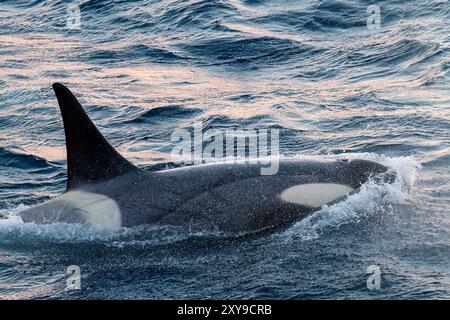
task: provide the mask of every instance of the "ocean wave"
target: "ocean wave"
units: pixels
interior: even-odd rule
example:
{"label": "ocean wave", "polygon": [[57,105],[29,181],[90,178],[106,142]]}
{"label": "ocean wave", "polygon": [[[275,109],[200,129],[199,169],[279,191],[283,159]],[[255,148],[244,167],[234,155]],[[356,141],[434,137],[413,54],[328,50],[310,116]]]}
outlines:
{"label": "ocean wave", "polygon": [[3,147],[0,147],[0,166],[7,167],[11,168],[11,167],[19,169],[37,169],[54,168],[54,166],[45,159],[34,155],[9,150]]}
{"label": "ocean wave", "polygon": [[100,64],[105,63],[127,62],[131,60],[135,62],[139,60],[143,60],[147,62],[160,63],[167,63],[178,62],[184,58],[166,49],[153,47],[147,45],[141,44],[139,45],[133,45],[114,50],[95,50],[83,55],[83,59],[88,62],[91,63],[95,62]]}
{"label": "ocean wave", "polygon": [[226,38],[222,38],[200,41],[195,44],[185,44],[180,48],[189,53],[191,59],[195,59],[199,65],[216,65],[220,64],[233,65],[251,64],[255,66],[259,64],[266,65],[273,65],[282,62],[286,64],[289,60],[308,56],[317,53],[315,48],[307,45],[290,40],[264,36],[265,37],[241,38],[232,37]]}
{"label": "ocean wave", "polygon": [[170,106],[158,107],[136,114],[132,119],[130,119],[125,122],[138,123],[145,123],[159,120],[160,121],[168,121],[168,119],[185,119],[199,114],[203,112],[203,110],[195,108],[187,108],[183,106],[177,105],[168,105]]}

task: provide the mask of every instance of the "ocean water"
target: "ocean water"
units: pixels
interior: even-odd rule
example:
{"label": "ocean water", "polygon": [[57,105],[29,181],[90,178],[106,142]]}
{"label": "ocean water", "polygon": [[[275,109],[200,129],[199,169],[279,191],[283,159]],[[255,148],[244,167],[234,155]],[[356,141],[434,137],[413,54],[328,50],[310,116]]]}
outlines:
{"label": "ocean water", "polygon": [[[75,1],[0,1],[0,299],[212,299],[221,298],[294,299],[450,299],[450,9],[448,0],[377,1],[287,0],[121,1],[117,0],[83,1],[77,19]],[[280,129],[280,151],[284,157],[373,159],[387,165],[399,174],[393,186],[369,184],[345,201],[323,209],[283,231],[254,239],[231,241],[214,232],[189,234],[172,227],[144,226],[113,231],[66,224],[40,225],[22,223],[18,211],[63,193],[66,179],[65,144],[62,123],[51,85],[56,80],[71,87],[104,135],[123,155],[141,167],[170,161],[172,131],[200,121],[208,128]],[[81,272],[81,290],[67,290],[67,267],[77,265]],[[369,266],[380,268],[380,289],[368,289]],[[380,7],[380,25],[367,24],[371,4]]]}

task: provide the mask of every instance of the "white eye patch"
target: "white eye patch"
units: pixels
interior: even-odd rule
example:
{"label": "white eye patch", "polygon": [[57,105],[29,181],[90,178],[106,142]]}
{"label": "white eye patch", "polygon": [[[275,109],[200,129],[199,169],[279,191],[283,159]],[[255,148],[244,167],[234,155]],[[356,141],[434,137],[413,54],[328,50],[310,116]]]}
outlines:
{"label": "white eye patch", "polygon": [[285,190],[280,194],[280,198],[284,201],[294,203],[313,208],[319,208],[324,205],[340,198],[350,193],[354,189],[348,186],[340,184],[326,183],[319,183],[315,184],[303,184],[294,186],[289,188]]}

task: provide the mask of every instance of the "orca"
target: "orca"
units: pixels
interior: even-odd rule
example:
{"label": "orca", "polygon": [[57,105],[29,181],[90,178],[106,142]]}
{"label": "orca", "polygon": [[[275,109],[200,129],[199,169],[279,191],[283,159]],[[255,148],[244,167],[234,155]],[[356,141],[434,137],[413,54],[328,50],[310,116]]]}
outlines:
{"label": "orca", "polygon": [[55,83],[53,87],[61,111],[65,132],[68,174],[66,191],[60,196],[22,211],[20,215],[25,223],[47,224],[52,223],[78,223],[89,226],[113,228],[130,227],[144,224],[177,226],[196,231],[217,231],[250,234],[284,228],[329,204],[340,201],[356,191],[371,179],[391,183],[396,179],[386,166],[373,161],[359,160],[308,161],[297,159],[280,159],[278,173],[274,175],[261,175],[259,165],[246,162],[203,164],[156,171],[145,171],[130,163],[109,144],[90,119],[74,95],[63,84]]}

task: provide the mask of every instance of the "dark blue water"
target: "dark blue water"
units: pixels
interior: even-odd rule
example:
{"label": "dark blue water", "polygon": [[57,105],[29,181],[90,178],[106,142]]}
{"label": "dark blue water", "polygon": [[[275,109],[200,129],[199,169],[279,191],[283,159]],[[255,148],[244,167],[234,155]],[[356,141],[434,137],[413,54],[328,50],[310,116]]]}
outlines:
{"label": "dark blue water", "polygon": [[[427,299],[450,298],[450,90],[449,3],[443,0],[417,1],[274,1],[265,0],[199,1],[88,1],[81,5],[80,29],[67,29],[67,1],[0,1],[0,298],[140,298],[173,299],[198,298],[355,299]],[[50,85],[56,81],[64,82],[75,92],[105,136],[130,160],[142,167],[170,160],[172,132],[198,121],[212,128],[280,128],[280,149],[284,157],[308,157],[317,158],[354,157],[378,160],[399,172],[399,181],[391,186],[369,185],[346,201],[324,209],[284,231],[272,235],[243,241],[229,241],[216,234],[186,234],[174,228],[149,226],[112,231],[60,224],[41,226],[23,223],[17,214],[22,209],[60,194],[66,188],[65,147],[62,123]],[[67,291],[65,270],[70,264],[81,267],[81,290]],[[367,28],[367,7],[373,3],[381,8],[381,29]],[[381,271],[381,289],[369,290],[366,284],[368,266],[377,265]]]}

